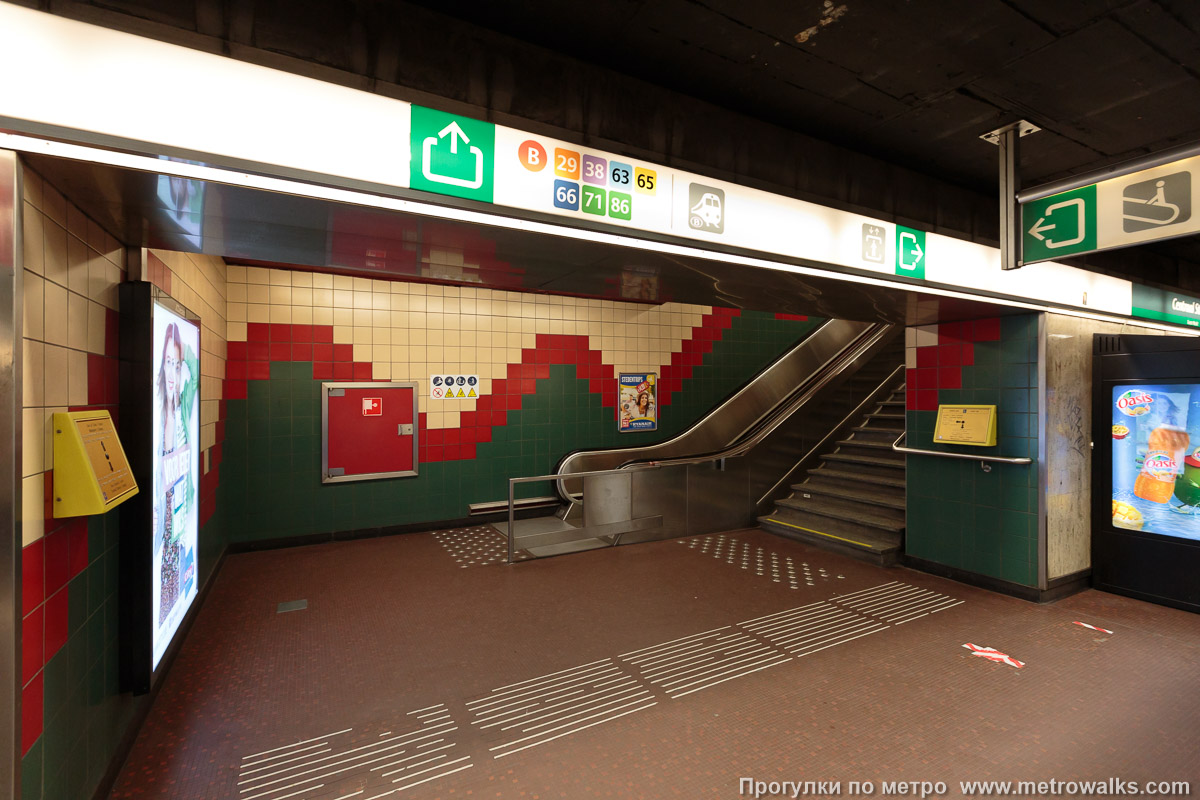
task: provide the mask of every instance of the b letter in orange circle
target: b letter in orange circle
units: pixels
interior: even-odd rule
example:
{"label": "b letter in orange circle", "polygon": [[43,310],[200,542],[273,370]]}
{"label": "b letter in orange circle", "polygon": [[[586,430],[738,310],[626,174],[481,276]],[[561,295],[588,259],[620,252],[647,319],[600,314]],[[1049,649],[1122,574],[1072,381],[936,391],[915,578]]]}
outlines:
{"label": "b letter in orange circle", "polygon": [[541,144],[534,140],[527,140],[518,147],[518,156],[521,163],[525,168],[533,172],[539,172],[546,166],[547,160],[547,154],[545,149]]}

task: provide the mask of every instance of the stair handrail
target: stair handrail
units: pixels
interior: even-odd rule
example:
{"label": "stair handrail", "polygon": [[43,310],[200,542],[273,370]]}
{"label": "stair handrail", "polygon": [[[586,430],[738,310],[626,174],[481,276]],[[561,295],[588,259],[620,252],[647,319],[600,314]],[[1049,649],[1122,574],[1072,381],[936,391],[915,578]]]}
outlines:
{"label": "stair handrail", "polygon": [[[1004,463],[1022,465],[1028,465],[1032,463],[1032,459],[1028,457],[1008,457],[972,454],[914,448],[899,445],[901,441],[905,439],[908,431],[904,431],[892,444],[891,449],[895,451],[910,454],[925,455],[965,460],[980,461],[982,466],[988,463]],[[989,471],[990,467],[983,466],[985,471]]]}
{"label": "stair handrail", "polygon": [[844,425],[861,414],[862,410],[869,405],[878,404],[880,395],[888,391],[895,379],[905,371],[906,366],[902,363],[893,370],[874,390],[837,424],[831,428],[823,438],[815,444],[772,486],[756,501],[756,507],[770,496],[785,482],[789,480],[798,466],[820,451],[834,436],[839,435]]}

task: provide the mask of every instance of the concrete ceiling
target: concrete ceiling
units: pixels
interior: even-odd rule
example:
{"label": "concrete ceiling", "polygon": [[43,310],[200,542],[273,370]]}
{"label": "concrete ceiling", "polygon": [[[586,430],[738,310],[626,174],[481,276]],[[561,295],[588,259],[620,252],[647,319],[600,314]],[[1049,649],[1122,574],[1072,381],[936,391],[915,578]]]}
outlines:
{"label": "concrete ceiling", "polygon": [[1200,4],[1192,0],[909,0],[903,2],[876,0],[597,0],[568,4],[555,0],[460,0],[454,3],[414,0],[416,4],[810,135],[981,190],[996,186],[994,151],[978,147],[977,135],[1021,117],[1042,127],[1042,132],[1025,140],[1022,167],[1026,184],[1041,182],[1200,139]]}

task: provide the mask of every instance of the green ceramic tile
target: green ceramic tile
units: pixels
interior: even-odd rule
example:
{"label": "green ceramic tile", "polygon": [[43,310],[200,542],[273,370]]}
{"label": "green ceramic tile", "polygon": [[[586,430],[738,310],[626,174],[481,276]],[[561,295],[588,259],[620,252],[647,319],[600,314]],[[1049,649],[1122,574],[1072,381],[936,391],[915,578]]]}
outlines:
{"label": "green ceramic tile", "polygon": [[21,800],[40,800],[43,795],[43,736],[38,739],[21,759]]}

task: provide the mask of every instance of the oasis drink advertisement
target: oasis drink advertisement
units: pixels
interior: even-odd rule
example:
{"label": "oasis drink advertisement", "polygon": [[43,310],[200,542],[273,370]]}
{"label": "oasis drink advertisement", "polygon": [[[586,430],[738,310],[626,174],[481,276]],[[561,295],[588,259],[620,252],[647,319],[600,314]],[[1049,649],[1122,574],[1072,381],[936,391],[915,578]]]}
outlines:
{"label": "oasis drink advertisement", "polygon": [[1200,384],[1138,384],[1114,386],[1112,400],[1112,521],[1114,527],[1200,541],[1200,413]]}

